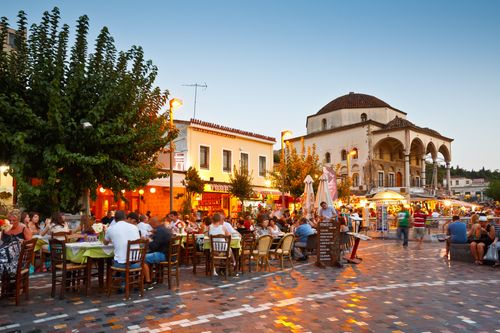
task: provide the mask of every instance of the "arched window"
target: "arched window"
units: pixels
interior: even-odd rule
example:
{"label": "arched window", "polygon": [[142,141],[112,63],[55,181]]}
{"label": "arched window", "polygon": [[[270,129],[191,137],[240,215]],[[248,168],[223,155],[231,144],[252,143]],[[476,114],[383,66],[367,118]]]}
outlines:
{"label": "arched window", "polygon": [[347,159],[347,152],[344,148],[341,152],[341,160],[344,161]]}
{"label": "arched window", "polygon": [[358,149],[356,148],[354,148],[350,151],[355,152],[351,154],[352,158],[353,159],[358,159]]}
{"label": "arched window", "polygon": [[359,185],[359,174],[355,173],[352,176],[352,186],[354,187],[358,187]]}
{"label": "arched window", "polygon": [[327,121],[326,119],[322,119],[322,130],[326,130],[327,128]]}
{"label": "arched window", "polygon": [[325,155],[325,163],[331,163],[331,156],[329,152],[328,151]]}
{"label": "arched window", "polygon": [[361,116],[361,121],[363,122],[367,121],[367,114],[366,113],[362,113]]}

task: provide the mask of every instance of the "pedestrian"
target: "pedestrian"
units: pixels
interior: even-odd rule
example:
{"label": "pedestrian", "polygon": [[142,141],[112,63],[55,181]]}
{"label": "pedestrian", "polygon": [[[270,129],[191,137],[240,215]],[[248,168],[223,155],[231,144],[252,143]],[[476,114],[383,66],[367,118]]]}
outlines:
{"label": "pedestrian", "polygon": [[403,205],[400,206],[400,211],[397,216],[397,225],[398,223],[397,236],[399,240],[401,240],[401,236],[403,236],[403,247],[407,247],[408,245],[408,233],[410,222],[410,214],[407,208]]}
{"label": "pedestrian", "polygon": [[417,240],[418,241],[418,245],[421,246],[425,233],[425,226],[427,215],[421,211],[421,206],[417,205],[414,212],[413,217],[413,226],[414,236]]}

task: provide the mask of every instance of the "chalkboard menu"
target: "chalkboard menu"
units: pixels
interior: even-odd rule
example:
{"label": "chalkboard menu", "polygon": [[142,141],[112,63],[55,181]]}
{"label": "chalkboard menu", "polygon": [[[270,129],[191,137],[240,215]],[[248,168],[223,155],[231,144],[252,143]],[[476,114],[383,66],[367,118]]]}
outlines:
{"label": "chalkboard menu", "polygon": [[317,260],[316,265],[320,267],[331,266],[338,266],[339,264],[340,247],[339,240],[339,235],[338,222],[334,220],[330,221],[322,221],[318,222],[317,227],[318,236],[317,249]]}

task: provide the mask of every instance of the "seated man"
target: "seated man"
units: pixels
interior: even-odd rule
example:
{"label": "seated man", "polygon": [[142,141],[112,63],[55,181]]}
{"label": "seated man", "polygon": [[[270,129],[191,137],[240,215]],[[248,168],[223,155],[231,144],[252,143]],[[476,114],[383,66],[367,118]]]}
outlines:
{"label": "seated man", "polygon": [[160,262],[167,261],[168,257],[170,243],[172,236],[171,230],[166,228],[164,224],[158,220],[158,218],[154,217],[150,219],[150,224],[154,231],[153,236],[148,248],[148,253],[145,258],[146,264],[144,268],[145,283],[151,283],[150,269],[148,265],[155,264],[159,264]]}
{"label": "seated man", "polygon": [[446,251],[445,258],[449,258],[448,257],[450,250],[450,243],[463,244],[467,244],[467,228],[465,223],[460,221],[460,216],[452,216],[452,222],[447,226],[446,231],[447,236],[446,241]]}
{"label": "seated man", "polygon": [[[126,264],[127,252],[128,240],[136,240],[140,238],[139,230],[136,226],[126,221],[126,215],[124,211],[118,210],[115,214],[115,218],[116,224],[112,228],[108,228],[106,233],[105,238],[103,243],[106,245],[112,242],[114,246],[114,259],[113,266],[119,268],[125,268]],[[133,268],[138,268],[135,264],[130,267]]]}
{"label": "seated man", "polygon": [[294,245],[294,254],[295,258],[299,261],[303,261],[307,260],[307,253],[303,254],[300,248],[305,248],[307,244],[307,240],[309,236],[314,234],[314,231],[311,226],[308,222],[307,218],[300,218],[300,224],[295,231],[296,241]]}

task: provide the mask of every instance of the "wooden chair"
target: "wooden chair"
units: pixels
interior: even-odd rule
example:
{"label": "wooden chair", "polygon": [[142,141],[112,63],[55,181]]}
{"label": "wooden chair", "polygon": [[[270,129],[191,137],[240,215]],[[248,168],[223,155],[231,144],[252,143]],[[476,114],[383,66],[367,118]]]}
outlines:
{"label": "wooden chair", "polygon": [[195,233],[187,233],[186,240],[186,241],[182,250],[183,250],[183,263],[187,265],[188,264],[190,259],[193,260],[193,255],[196,251],[196,238]]}
{"label": "wooden chair", "polygon": [[271,254],[275,255],[275,256],[280,258],[281,268],[282,269],[284,269],[284,259],[287,255],[289,259],[292,267],[293,268],[294,267],[292,258],[293,254],[293,248],[294,238],[295,238],[293,234],[289,233],[284,235],[279,242],[277,247],[275,250],[271,250]]}
{"label": "wooden chair", "polygon": [[263,235],[257,239],[257,243],[255,248],[253,251],[253,256],[256,261],[258,270],[261,270],[263,265],[265,264],[268,270],[270,269],[269,260],[269,252],[273,239],[273,237],[269,235]]}
{"label": "wooden chair", "polygon": [[221,234],[219,235],[211,235],[210,238],[211,247],[210,258],[210,275],[213,276],[213,272],[218,268],[220,269],[224,269],[224,276],[226,281],[228,276],[230,263],[232,263],[230,243],[231,241],[231,236],[226,236]]}
{"label": "wooden chair", "polygon": [[[36,237],[30,240],[22,242],[17,265],[16,274],[12,275],[4,274],[2,277],[2,295],[15,295],[15,305],[18,306],[20,301],[21,288],[27,301],[29,298],[29,274],[30,266],[34,258],[34,249],[37,241]],[[11,293],[14,288],[14,294]]]}
{"label": "wooden chair", "polygon": [[251,272],[251,260],[255,246],[255,234],[251,232],[247,232],[247,233],[242,234],[241,247],[241,253],[239,259],[239,267],[241,272],[243,273],[244,271],[244,265],[247,260],[248,262],[248,272]]}
{"label": "wooden chair", "polygon": [[201,249],[198,248],[197,243],[196,234],[191,234],[187,236],[189,237],[193,237],[192,241],[195,243],[195,247],[193,252],[191,252],[191,258],[193,266],[193,274],[196,274],[197,267],[198,263],[205,261],[205,273],[208,277],[210,268],[209,259],[210,255],[208,254],[210,253],[208,249],[204,251],[203,247],[203,245]]}
{"label": "wooden chair", "polygon": [[119,289],[121,288],[123,283],[125,283],[125,298],[128,299],[130,294],[130,287],[133,285],[137,285],[140,291],[140,295],[144,297],[144,286],[143,267],[148,245],[148,240],[142,239],[135,240],[129,240],[127,246],[127,254],[125,267],[119,267],[113,266],[109,267],[107,277],[107,295],[110,296],[112,288]]}
{"label": "wooden chair", "polygon": [[[86,291],[88,290],[87,285],[89,282],[87,278],[87,264],[77,264],[66,261],[66,246],[65,242],[54,238],[49,241],[51,258],[52,284],[51,296],[55,298],[56,288],[59,281],[61,285],[60,292],[60,299],[64,298],[65,290],[70,288],[79,289],[80,287],[80,282],[83,282]],[[59,271],[61,274],[57,275]]]}
{"label": "wooden chair", "polygon": [[168,288],[171,289],[171,283],[172,275],[175,274],[176,280],[176,286],[179,287],[179,264],[180,256],[181,240],[181,236],[176,236],[171,239],[169,247],[169,251],[167,261],[161,262],[159,263],[157,273],[158,274],[157,279],[160,283],[163,283],[165,271],[167,272]]}

